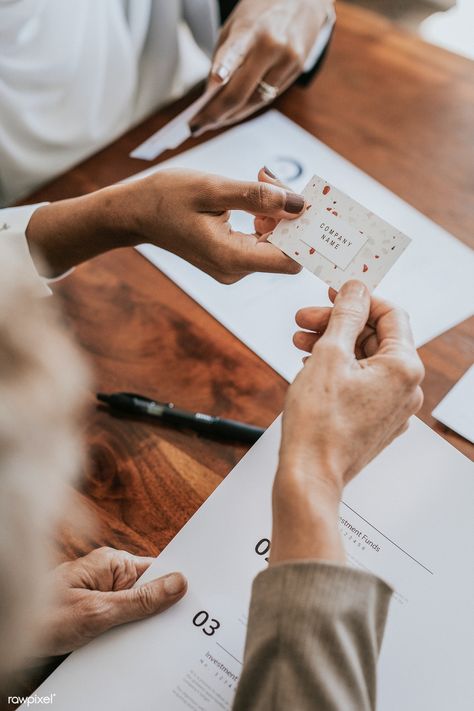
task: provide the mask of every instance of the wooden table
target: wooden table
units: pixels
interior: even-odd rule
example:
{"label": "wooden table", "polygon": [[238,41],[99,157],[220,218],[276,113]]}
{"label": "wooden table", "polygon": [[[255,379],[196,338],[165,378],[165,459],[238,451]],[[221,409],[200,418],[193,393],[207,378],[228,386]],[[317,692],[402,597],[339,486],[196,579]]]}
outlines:
{"label": "wooden table", "polygon": [[[472,192],[474,93],[471,62],[431,46],[373,14],[341,3],[334,40],[324,69],[309,89],[294,88],[277,102],[278,109],[465,242],[472,238],[474,211]],[[70,326],[93,365],[98,390],[133,390],[176,402],[181,406],[268,425],[281,410],[287,383],[172,282],[130,248],[109,254],[78,268],[74,274],[54,288],[66,311]],[[86,433],[89,457],[79,496],[101,522],[88,541],[71,535],[66,526],[60,537],[64,555],[71,558],[101,544],[123,547],[140,554],[155,555],[163,548],[244,454],[246,446],[218,442],[149,423],[115,418],[92,407]],[[32,201],[61,199],[89,192],[124,178],[140,170],[143,165],[128,157],[129,151],[189,103],[189,97],[154,116],[32,197]],[[474,447],[433,420],[431,410],[469,366],[473,356],[474,322],[472,318],[419,349],[426,368],[425,403],[420,417],[460,450],[472,457]],[[181,150],[198,143],[190,140]]]}
{"label": "wooden table", "polygon": [[[309,89],[293,88],[275,104],[278,109],[466,243],[473,225],[472,191],[474,92],[471,62],[426,44],[373,14],[339,3],[338,25],[325,68]],[[111,391],[122,389],[148,393],[163,401],[172,399],[184,407],[268,425],[281,410],[287,383],[181,290],[132,249],[109,254],[80,267],[54,289],[64,307],[70,327],[93,365],[97,389]],[[96,516],[97,524],[88,537],[73,533],[65,523],[60,536],[62,555],[71,558],[103,543],[140,554],[157,555],[245,453],[246,446],[218,442],[144,422],[115,418],[95,408],[90,394],[91,410],[86,429],[88,459],[84,478],[75,495]],[[189,103],[189,98],[157,114],[32,197],[32,201],[61,199],[85,193],[125,178],[144,166],[128,157],[129,151]],[[434,422],[429,413],[471,363],[473,351],[473,320],[465,322],[420,349],[426,369],[425,400],[421,418],[461,451],[472,457],[474,449],[463,439]],[[189,141],[184,150],[199,142]]]}

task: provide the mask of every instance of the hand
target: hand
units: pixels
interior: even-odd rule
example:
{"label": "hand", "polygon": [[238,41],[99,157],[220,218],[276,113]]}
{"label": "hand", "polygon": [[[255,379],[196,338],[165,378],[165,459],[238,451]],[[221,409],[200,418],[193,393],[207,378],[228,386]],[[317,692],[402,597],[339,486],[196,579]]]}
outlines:
{"label": "hand", "polygon": [[38,250],[46,259],[55,274],[60,274],[75,265],[109,249],[149,242],[175,253],[223,283],[231,284],[252,271],[292,273],[300,272],[301,267],[271,244],[255,236],[233,231],[229,223],[230,209],[244,210],[252,214],[291,219],[299,216],[304,208],[304,197],[275,185],[267,185],[260,182],[244,182],[198,172],[179,170],[169,170],[158,172],[141,180],[111,187],[86,196],[41,207],[32,216],[26,232],[30,247]]}
{"label": "hand", "polygon": [[[223,283],[230,284],[254,271],[297,274],[302,268],[271,244],[252,235],[233,231],[229,222],[230,210],[243,210],[252,214],[270,216],[276,219],[293,219],[301,214],[305,204],[303,197],[283,188],[258,182],[243,182],[196,172],[176,170],[157,173],[144,180],[140,186],[136,198],[140,207],[136,212],[138,224],[136,230],[141,240],[152,241],[159,246],[177,254]],[[166,199],[156,200],[155,195],[166,195]]]}
{"label": "hand", "polygon": [[45,617],[38,656],[52,656],[65,654],[80,647],[112,627],[147,617],[165,610],[183,597],[187,589],[186,579],[178,572],[154,580],[136,588],[132,587],[153,561],[153,558],[135,556],[125,552],[108,548],[100,548],[79,559],[61,565],[53,571],[51,582],[52,601]]}
{"label": "hand", "polygon": [[302,72],[306,60],[327,17],[328,8],[333,4],[331,0],[252,0],[241,0],[222,29],[213,61],[209,83],[221,82],[226,84],[192,122],[193,131],[198,134],[210,129],[235,123],[252,114],[267,104],[271,99],[262,94],[258,84],[263,81],[276,89],[279,95],[288,88]]}
{"label": "hand", "polygon": [[[296,316],[297,325],[307,330],[295,334],[294,342],[298,347],[311,353],[288,392],[284,411],[279,470],[275,481],[274,498],[275,529],[272,544],[272,560],[312,556],[340,560],[345,558],[337,529],[337,514],[343,486],[407,427],[408,420],[422,405],[423,397],[420,385],[425,371],[415,349],[407,315],[381,299],[369,297],[366,287],[360,282],[351,281],[345,284],[338,293],[329,290],[334,307],[301,309]],[[291,528],[299,530],[297,534],[290,534]]]}

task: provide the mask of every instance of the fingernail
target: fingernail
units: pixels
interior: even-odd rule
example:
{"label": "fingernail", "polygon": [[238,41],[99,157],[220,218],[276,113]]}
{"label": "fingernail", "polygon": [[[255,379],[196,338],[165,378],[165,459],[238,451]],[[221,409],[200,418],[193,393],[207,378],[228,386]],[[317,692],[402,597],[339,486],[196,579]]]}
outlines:
{"label": "fingernail", "polygon": [[175,596],[183,591],[186,585],[186,580],[182,574],[178,573],[174,573],[167,576],[164,580],[164,589],[167,595],[171,596]]}
{"label": "fingernail", "polygon": [[276,180],[278,179],[276,175],[266,166],[264,166],[263,169],[265,174],[271,178]]}
{"label": "fingernail", "polygon": [[364,283],[356,280],[351,280],[344,283],[340,289],[339,294],[343,294],[355,298],[362,298],[367,292],[367,288]]}
{"label": "fingernail", "polygon": [[292,214],[296,214],[300,213],[303,209],[305,202],[304,197],[295,193],[287,192],[286,194],[287,196],[285,206],[285,211]]}
{"label": "fingernail", "polygon": [[222,64],[218,64],[212,71],[212,75],[223,83],[225,83],[229,80],[230,76],[230,71],[228,67]]}

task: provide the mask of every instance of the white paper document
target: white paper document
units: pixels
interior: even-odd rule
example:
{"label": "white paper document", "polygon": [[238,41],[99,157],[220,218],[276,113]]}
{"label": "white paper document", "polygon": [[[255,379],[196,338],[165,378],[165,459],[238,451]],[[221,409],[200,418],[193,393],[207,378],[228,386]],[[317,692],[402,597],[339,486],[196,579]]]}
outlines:
{"label": "white paper document", "polygon": [[443,424],[459,434],[474,444],[474,364],[454,386],[432,412],[432,415]]}
{"label": "white paper document", "polygon": [[[265,164],[295,190],[301,190],[315,172],[413,239],[410,245],[375,292],[393,301],[409,311],[417,345],[421,345],[468,317],[472,312],[474,300],[474,257],[467,247],[356,167],[275,110],[261,116],[139,175],[146,175],[158,169],[176,166],[220,174],[239,179],[255,180],[259,169]],[[292,335],[295,330],[294,315],[301,306],[328,304],[326,286],[306,270],[295,276],[254,274],[231,286],[222,285],[176,256],[148,244],[138,248],[143,254],[287,380],[292,380],[301,365],[301,355],[292,344]],[[236,228],[253,231],[251,218],[241,213],[234,213],[232,221]]]}
{"label": "white paper document", "polygon": [[[182,601],[159,616],[115,629],[71,655],[36,692],[41,696],[53,693],[55,711],[131,711],[221,711],[230,710],[242,665],[251,584],[255,574],[266,566],[271,530],[271,491],[278,451],[281,424],[278,419],[163,551],[142,580],[180,569],[189,577],[189,591]],[[474,568],[472,564],[474,477],[472,463],[417,419],[413,418],[409,431],[393,443],[346,488],[340,511],[340,526],[350,565],[371,571],[389,582],[394,589],[379,665],[379,711],[447,711],[469,711],[473,708],[472,651]]]}
{"label": "white paper document", "polygon": [[198,114],[216,95],[222,87],[217,84],[206,89],[203,94],[188,107],[131,152],[129,157],[145,160],[153,160],[166,150],[173,149],[180,145],[192,135],[190,123]]}

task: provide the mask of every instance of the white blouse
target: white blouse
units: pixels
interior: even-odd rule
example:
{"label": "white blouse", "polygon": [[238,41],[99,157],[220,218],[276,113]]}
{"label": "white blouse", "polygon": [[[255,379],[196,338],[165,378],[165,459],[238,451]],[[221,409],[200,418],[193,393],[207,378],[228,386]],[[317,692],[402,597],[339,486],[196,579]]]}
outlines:
{"label": "white blouse", "polygon": [[[207,74],[218,30],[218,5],[216,0],[0,0],[0,268],[2,244],[13,247],[37,283],[40,294],[50,293],[46,280],[37,274],[28,249],[26,231],[31,215],[40,205],[12,208],[7,207],[107,144],[162,105],[183,93]],[[334,18],[331,12],[307,59],[305,70],[312,66],[328,41]]]}
{"label": "white blouse", "polygon": [[0,0],[0,207],[11,204],[110,142],[166,102],[179,95],[207,74],[209,61],[193,39],[183,20],[187,22],[203,48],[210,53],[217,34],[218,14],[216,0]]}

